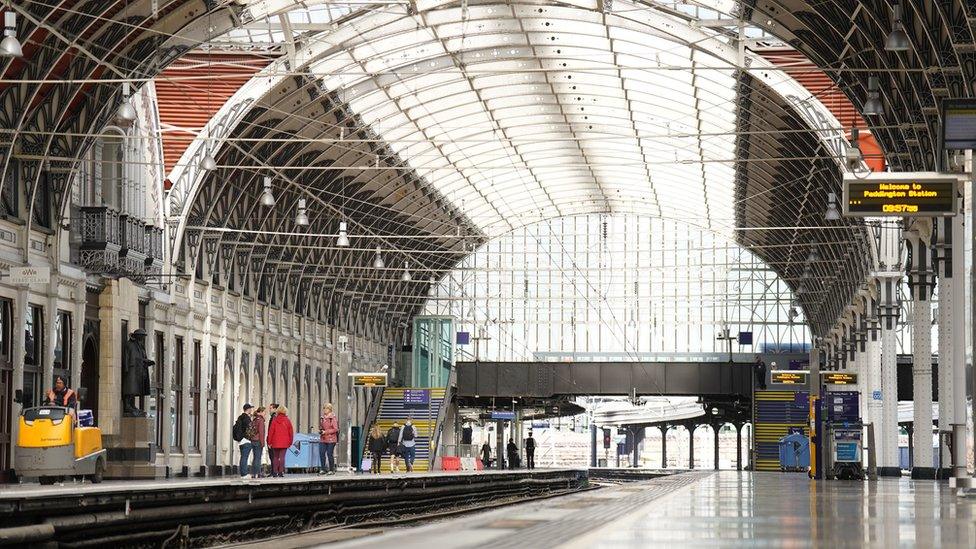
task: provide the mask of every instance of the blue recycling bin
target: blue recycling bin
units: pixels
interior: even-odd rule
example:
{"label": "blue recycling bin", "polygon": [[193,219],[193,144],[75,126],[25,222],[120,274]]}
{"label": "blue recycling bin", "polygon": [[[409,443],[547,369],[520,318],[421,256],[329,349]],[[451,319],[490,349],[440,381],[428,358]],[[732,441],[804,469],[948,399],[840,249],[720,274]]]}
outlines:
{"label": "blue recycling bin", "polygon": [[285,465],[286,469],[292,469],[309,470],[320,467],[320,439],[319,435],[295,433],[292,446],[288,448],[285,454]]}
{"label": "blue recycling bin", "polygon": [[779,439],[779,458],[781,471],[789,471],[804,472],[808,470],[810,463],[809,440],[804,434],[793,433]]}

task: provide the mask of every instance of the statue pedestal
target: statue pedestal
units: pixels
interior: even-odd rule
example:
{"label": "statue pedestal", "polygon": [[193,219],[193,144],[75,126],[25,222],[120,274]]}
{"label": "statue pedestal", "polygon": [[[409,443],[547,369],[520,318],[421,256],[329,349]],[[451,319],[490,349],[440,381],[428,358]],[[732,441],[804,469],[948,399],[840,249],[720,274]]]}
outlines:
{"label": "statue pedestal", "polygon": [[108,464],[105,477],[120,479],[143,478],[165,478],[165,467],[156,465],[155,460],[157,449],[155,445],[155,422],[153,418],[147,417],[122,417],[119,421],[119,434],[103,437],[103,444],[107,450]]}

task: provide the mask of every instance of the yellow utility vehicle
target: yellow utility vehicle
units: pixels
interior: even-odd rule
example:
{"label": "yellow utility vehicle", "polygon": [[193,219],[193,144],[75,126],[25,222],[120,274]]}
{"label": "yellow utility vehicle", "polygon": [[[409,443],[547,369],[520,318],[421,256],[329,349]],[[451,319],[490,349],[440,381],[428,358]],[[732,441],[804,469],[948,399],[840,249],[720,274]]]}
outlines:
{"label": "yellow utility vehicle", "polygon": [[[38,477],[40,484],[52,484],[64,476],[87,477],[94,483],[102,482],[106,466],[106,451],[102,446],[101,430],[97,427],[78,425],[78,403],[73,408],[46,405],[24,409],[19,418],[19,428],[15,450],[15,473],[22,477]],[[78,389],[79,400],[84,394],[84,389]],[[21,402],[19,393],[14,400]]]}

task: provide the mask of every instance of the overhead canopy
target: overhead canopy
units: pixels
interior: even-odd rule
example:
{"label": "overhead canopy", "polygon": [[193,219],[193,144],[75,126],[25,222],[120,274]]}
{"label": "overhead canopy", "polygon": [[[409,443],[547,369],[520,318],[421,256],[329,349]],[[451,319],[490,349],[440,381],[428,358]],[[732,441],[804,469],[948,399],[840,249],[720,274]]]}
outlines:
{"label": "overhead canopy", "polygon": [[553,217],[594,212],[618,212],[693,219],[707,227],[728,229],[733,223],[735,75],[730,63],[671,33],[664,22],[675,25],[681,22],[628,2],[617,2],[612,12],[601,12],[594,1],[545,4],[444,5],[441,9],[412,13],[405,7],[366,14],[322,38],[330,44],[330,53],[309,65],[309,70],[353,109],[402,159],[489,235],[500,234],[518,226]]}

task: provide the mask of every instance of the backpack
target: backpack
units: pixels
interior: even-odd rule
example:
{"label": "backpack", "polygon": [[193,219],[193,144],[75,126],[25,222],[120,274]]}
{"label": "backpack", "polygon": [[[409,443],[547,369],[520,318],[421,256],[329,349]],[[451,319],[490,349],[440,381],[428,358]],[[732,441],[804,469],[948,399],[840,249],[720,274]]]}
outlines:
{"label": "backpack", "polygon": [[412,425],[404,426],[402,433],[402,441],[410,441],[414,440],[415,436],[415,430]]}
{"label": "backpack", "polygon": [[259,433],[258,432],[257,421],[251,420],[247,427],[245,431],[244,437],[249,440],[253,440],[257,439]]}
{"label": "backpack", "polygon": [[391,427],[387,433],[386,438],[390,446],[395,446],[398,442],[400,429],[395,427]]}
{"label": "backpack", "polygon": [[232,432],[233,439],[235,442],[239,442],[245,438],[246,432],[251,423],[252,423],[247,415],[247,414],[242,413],[238,418],[234,425]]}

